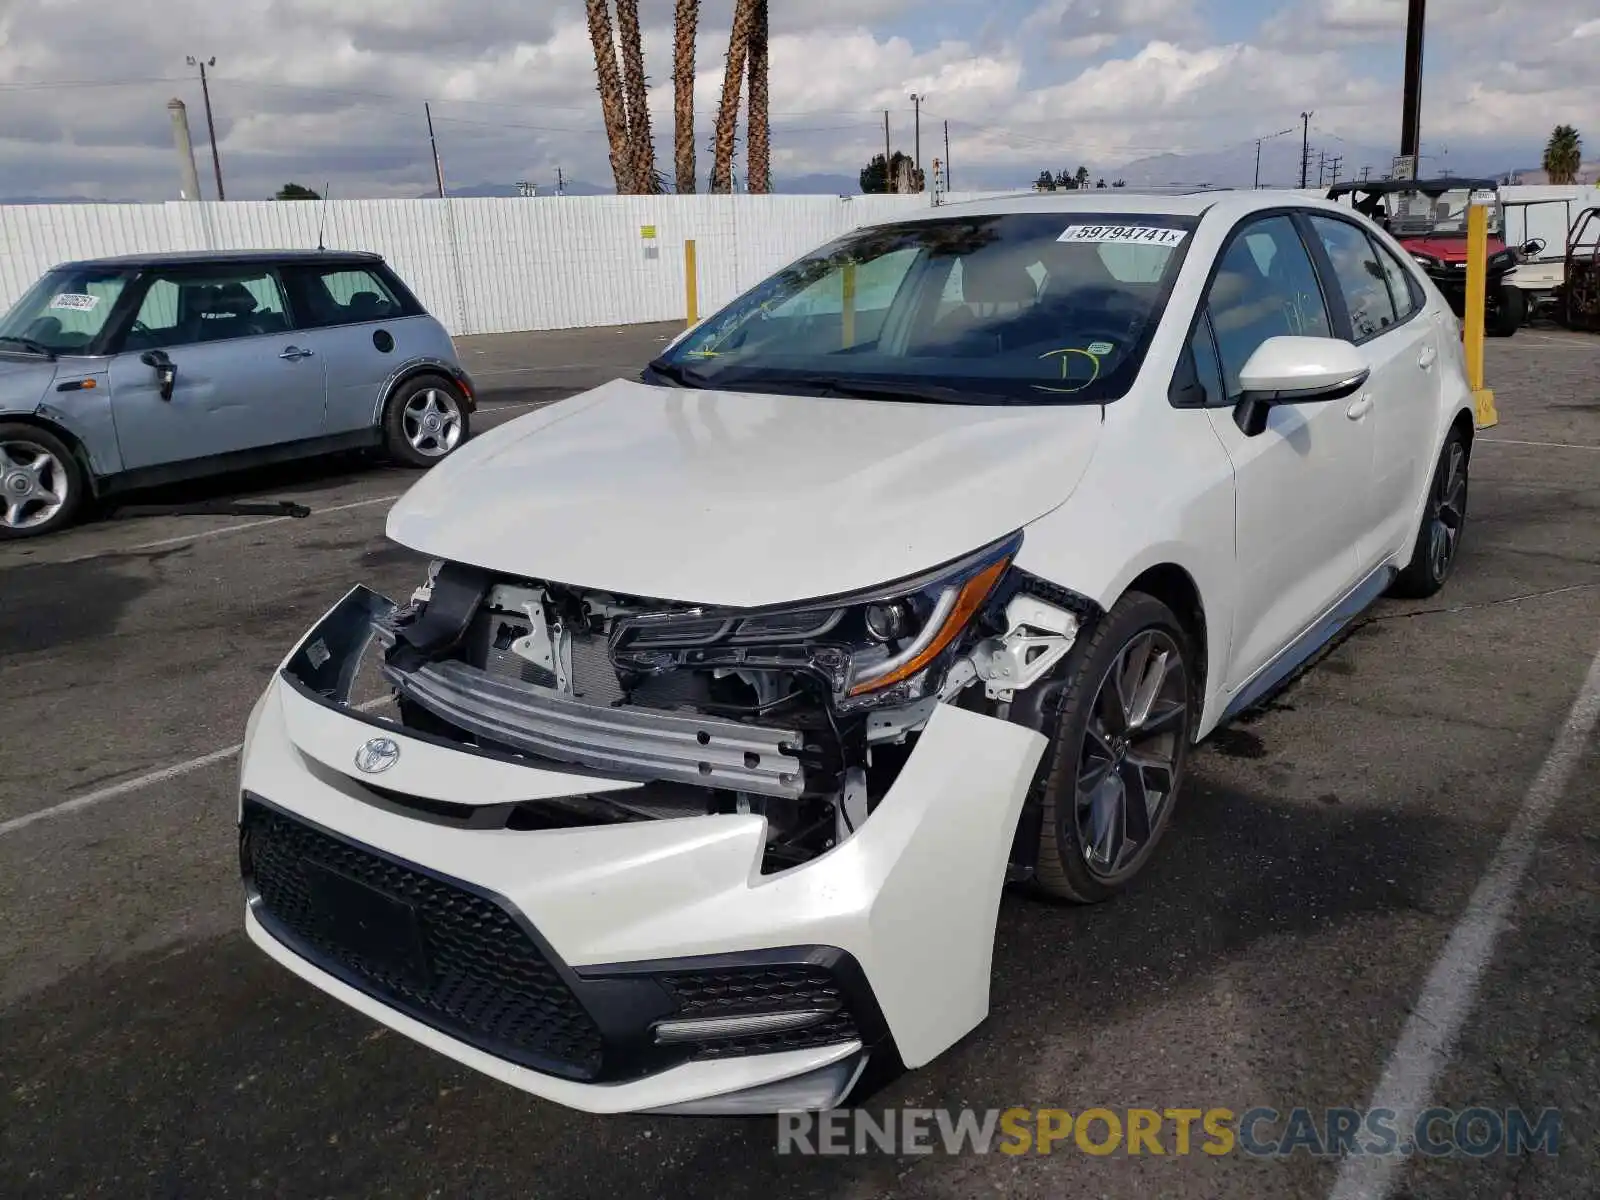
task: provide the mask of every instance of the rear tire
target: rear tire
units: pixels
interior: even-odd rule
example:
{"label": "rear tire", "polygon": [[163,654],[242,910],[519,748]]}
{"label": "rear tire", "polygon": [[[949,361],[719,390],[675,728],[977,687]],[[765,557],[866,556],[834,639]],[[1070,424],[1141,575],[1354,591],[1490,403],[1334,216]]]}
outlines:
{"label": "rear tire", "polygon": [[1420,599],[1431,597],[1443,587],[1453,570],[1465,532],[1468,509],[1470,449],[1466,433],[1455,427],[1446,439],[1436,463],[1410,563],[1391,586],[1387,594],[1397,598]]}
{"label": "rear tire", "polygon": [[38,426],[17,422],[0,422],[0,541],[48,535],[72,524],[88,493],[88,477],[76,455],[60,437]]}
{"label": "rear tire", "polygon": [[1041,765],[1042,815],[1034,888],[1051,898],[1081,904],[1104,902],[1124,890],[1148,863],[1170,821],[1182,783],[1196,713],[1192,642],[1172,610],[1152,596],[1131,591],[1116,603],[1086,640],[1073,647],[1057,680],[1040,685],[1057,691],[1046,703],[1048,746]]}
{"label": "rear tire", "polygon": [[397,464],[420,468],[430,467],[445,458],[470,437],[470,420],[464,395],[454,383],[439,375],[420,375],[403,383],[389,400],[384,417],[383,433],[385,453]]}
{"label": "rear tire", "polygon": [[1497,303],[1486,316],[1486,334],[1495,337],[1510,337],[1525,323],[1527,304],[1521,289],[1510,285],[1499,285],[1497,293]]}

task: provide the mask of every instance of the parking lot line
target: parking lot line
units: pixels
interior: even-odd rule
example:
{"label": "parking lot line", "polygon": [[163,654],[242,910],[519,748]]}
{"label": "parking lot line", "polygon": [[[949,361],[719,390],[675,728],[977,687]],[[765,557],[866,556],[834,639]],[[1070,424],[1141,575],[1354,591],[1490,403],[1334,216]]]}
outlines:
{"label": "parking lot line", "polygon": [[1587,450],[1591,451],[1600,450],[1600,446],[1594,445],[1557,442],[1529,441],[1501,438],[1478,438],[1474,440],[1481,443],[1570,449]]}
{"label": "parking lot line", "polygon": [[[156,784],[182,776],[237,755],[243,748],[243,743],[237,743],[65,801],[0,823],[0,837],[16,832],[38,822],[85,809]],[[359,711],[368,711],[390,701],[388,695],[354,706]]]}
{"label": "parking lot line", "polygon": [[[1369,1108],[1391,1110],[1397,1117],[1395,1128],[1408,1129],[1429,1100],[1438,1074],[1448,1061],[1500,933],[1505,929],[1519,887],[1549,815],[1566,790],[1600,716],[1600,655],[1597,651],[1574,704],[1492,860],[1427,979],[1369,1103]],[[1391,1154],[1346,1157],[1329,1200],[1383,1200],[1391,1195],[1402,1158]]]}

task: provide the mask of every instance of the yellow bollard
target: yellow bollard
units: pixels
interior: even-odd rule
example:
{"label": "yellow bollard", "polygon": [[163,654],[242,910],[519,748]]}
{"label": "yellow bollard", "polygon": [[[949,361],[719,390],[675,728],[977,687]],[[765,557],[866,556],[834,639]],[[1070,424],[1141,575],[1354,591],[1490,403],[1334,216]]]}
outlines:
{"label": "yellow bollard", "polygon": [[847,261],[842,271],[842,349],[849,349],[854,346],[855,334],[856,262]]}
{"label": "yellow bollard", "polygon": [[687,325],[692,328],[698,322],[698,300],[696,250],[696,244],[693,238],[685,241],[684,249],[685,263]]}
{"label": "yellow bollard", "polygon": [[1482,205],[1469,202],[1467,274],[1464,319],[1464,345],[1469,381],[1473,393],[1477,428],[1493,427],[1498,421],[1492,390],[1485,386],[1484,373],[1486,305],[1487,299],[1487,209]]}

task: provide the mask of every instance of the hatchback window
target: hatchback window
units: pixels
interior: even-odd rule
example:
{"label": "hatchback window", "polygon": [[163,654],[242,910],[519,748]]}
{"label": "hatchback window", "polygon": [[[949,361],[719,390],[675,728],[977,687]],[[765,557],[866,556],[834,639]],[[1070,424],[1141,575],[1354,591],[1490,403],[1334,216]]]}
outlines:
{"label": "hatchback window", "polygon": [[1393,325],[1397,318],[1384,269],[1376,249],[1365,232],[1349,222],[1320,216],[1311,216],[1310,221],[1331,262],[1350,317],[1354,339],[1358,343],[1377,336]]}
{"label": "hatchback window", "polygon": [[1401,322],[1407,319],[1422,308],[1419,290],[1410,272],[1395,256],[1381,245],[1375,242],[1378,260],[1383,270],[1398,318]]}
{"label": "hatchback window", "polygon": [[299,288],[297,297],[306,310],[307,323],[320,326],[352,324],[391,319],[404,315],[403,307],[392,289],[377,272],[358,267],[296,268],[294,272]]}
{"label": "hatchback window", "polygon": [[859,230],[788,266],[706,321],[656,361],[674,378],[694,386],[749,390],[880,395],[893,398],[1028,404],[1102,402],[1125,395],[1138,371],[1197,222],[1193,217],[1057,211],[1001,214],[904,222]]}
{"label": "hatchback window", "polygon": [[269,269],[247,268],[235,271],[217,270],[194,270],[185,268],[153,272],[122,349],[130,351],[201,343],[284,332],[290,328],[283,292],[275,273]]}
{"label": "hatchback window", "polygon": [[1332,337],[1328,313],[1312,263],[1292,220],[1282,215],[1261,219],[1232,241],[1222,258],[1208,294],[1207,307],[1222,364],[1229,400],[1237,399],[1241,391],[1239,376],[1250,355],[1270,337],[1288,335]]}
{"label": "hatchback window", "polygon": [[119,268],[70,268],[48,271],[0,321],[0,350],[33,348],[53,353],[86,353],[99,336],[134,272]]}

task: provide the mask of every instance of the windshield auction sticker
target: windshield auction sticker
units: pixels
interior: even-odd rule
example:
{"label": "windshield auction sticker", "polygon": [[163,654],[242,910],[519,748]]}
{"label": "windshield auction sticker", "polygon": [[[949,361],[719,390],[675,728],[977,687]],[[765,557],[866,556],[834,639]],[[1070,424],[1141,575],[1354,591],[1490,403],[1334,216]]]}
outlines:
{"label": "windshield auction sticker", "polygon": [[100,302],[100,297],[88,294],[70,293],[57,294],[50,305],[50,309],[72,310],[88,312],[94,310]]}
{"label": "windshield auction sticker", "polygon": [[1109,225],[1079,224],[1070,226],[1057,239],[1061,242],[1111,243],[1129,243],[1176,247],[1187,237],[1187,231],[1182,229],[1123,225]]}

